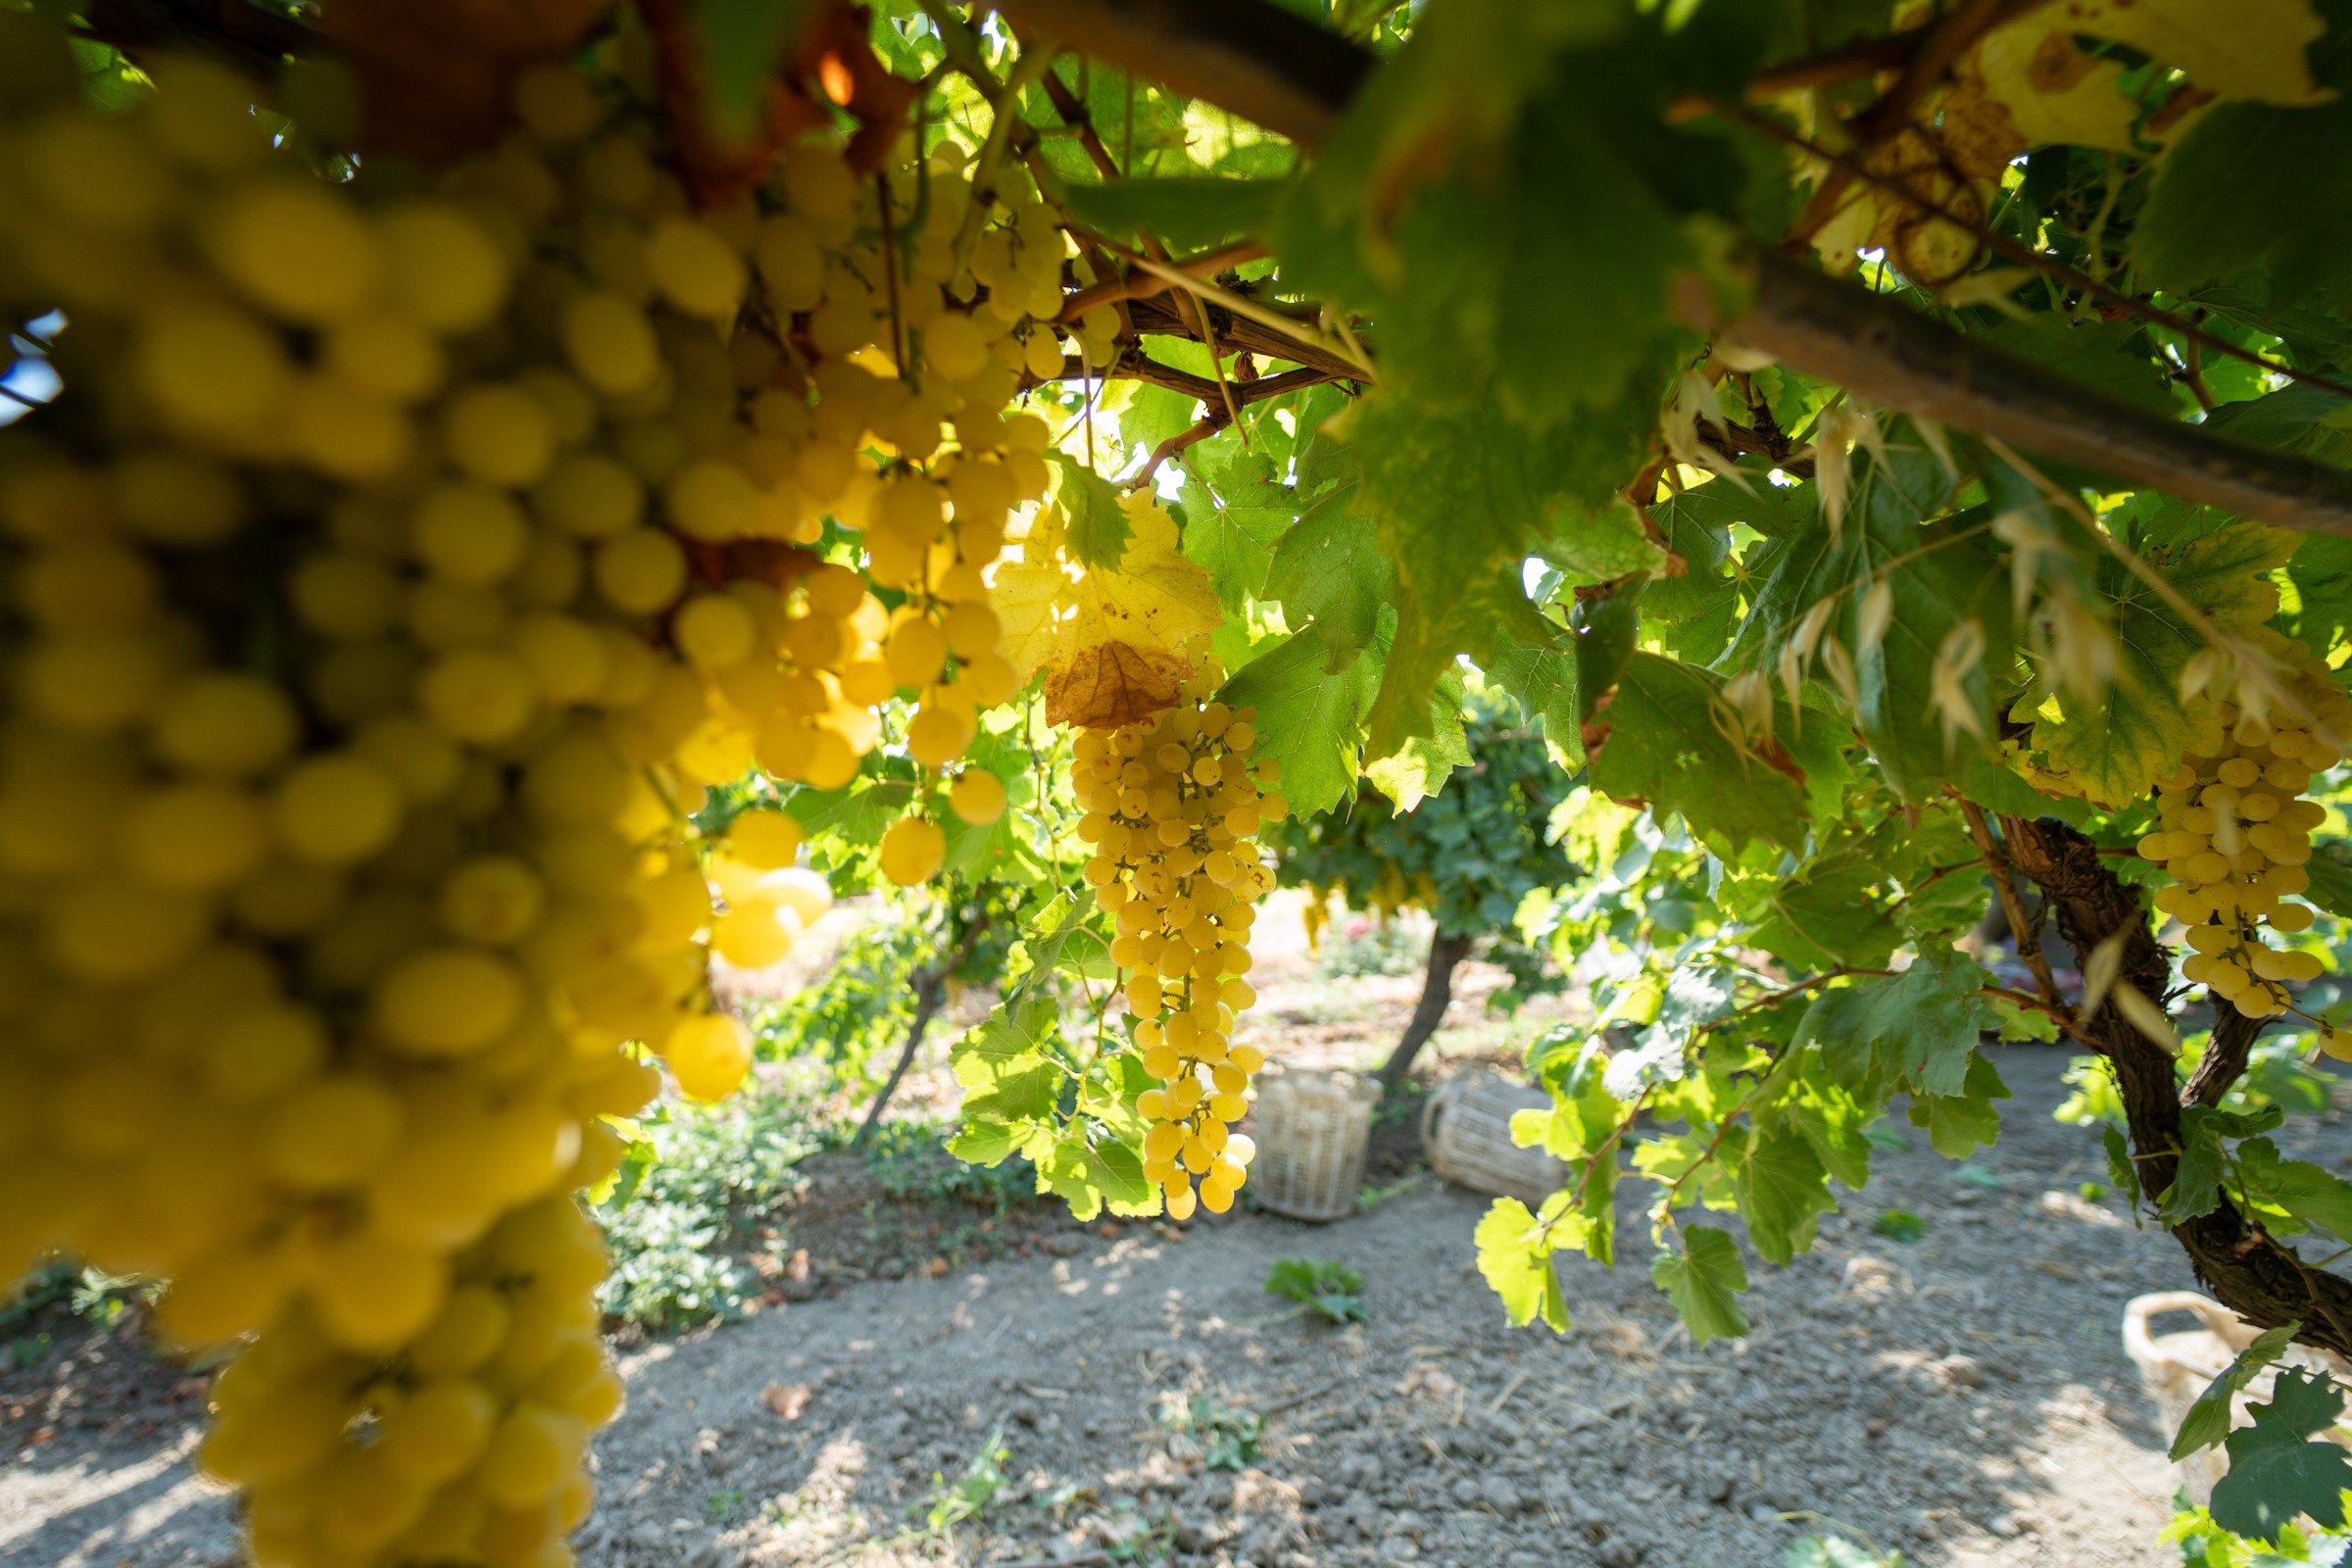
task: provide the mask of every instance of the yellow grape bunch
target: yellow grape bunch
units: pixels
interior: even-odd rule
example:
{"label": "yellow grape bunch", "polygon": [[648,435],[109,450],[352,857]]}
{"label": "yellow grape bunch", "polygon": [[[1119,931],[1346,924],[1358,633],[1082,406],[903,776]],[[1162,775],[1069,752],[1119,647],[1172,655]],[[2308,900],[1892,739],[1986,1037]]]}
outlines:
{"label": "yellow grape bunch", "polygon": [[2249,1017],[2274,1017],[2290,1007],[2288,986],[2318,978],[2324,966],[2316,954],[2269,946],[2262,928],[2292,935],[2312,926],[2314,909],[2291,899],[2309,888],[2310,836],[2326,817],[2325,808],[2302,797],[2314,776],[2341,760],[2336,742],[2352,720],[2352,703],[2335,691],[2325,669],[2295,668],[2283,703],[2258,705],[2252,691],[2217,706],[2220,743],[2209,755],[2190,754],[2157,791],[2160,828],[2139,840],[2140,855],[2163,865],[2175,880],[2155,894],[2154,906],[2181,922],[2190,953],[2181,972]]}
{"label": "yellow grape bunch", "polygon": [[1272,761],[1252,761],[1255,712],[1213,700],[1217,677],[1213,664],[1181,686],[1178,705],[1145,721],[1079,734],[1073,766],[1082,840],[1097,847],[1084,871],[1100,906],[1117,925],[1109,955],[1125,975],[1125,994],[1146,1070],[1159,1085],[1141,1095],[1136,1108],[1148,1123],[1144,1175],[1161,1190],[1169,1215],[1182,1221],[1200,1203],[1217,1213],[1229,1209],[1255,1150],[1249,1139],[1230,1130],[1247,1111],[1249,1079],[1265,1061],[1262,1050],[1230,1042],[1235,1018],[1255,1001],[1248,943],[1257,902],[1274,883],[1254,838],[1261,824],[1287,814],[1284,798],[1267,790],[1280,773]]}
{"label": "yellow grape bunch", "polygon": [[[832,901],[788,815],[759,808],[708,843],[691,822],[707,789],[751,770],[836,789],[883,738],[885,702],[912,705],[906,749],[941,769],[1014,687],[982,580],[1012,511],[1045,491],[1044,421],[1001,412],[1055,329],[1029,321],[1059,278],[1064,240],[1034,202],[978,216],[954,149],[863,178],[822,138],[795,146],[760,192],[700,215],[664,162],[664,126],[615,76],[543,67],[521,76],[513,137],[441,175],[385,167],[335,184],[273,147],[243,81],[204,63],[159,61],[154,94],[123,115],[88,109],[61,35],[29,18],[0,13],[0,304],[15,324],[56,314],[64,396],[0,436],[0,1281],[53,1249],[169,1282],[158,1328],[183,1347],[252,1342],[223,1377],[204,1467],[245,1489],[251,1551],[271,1568],[562,1567],[591,1497],[584,1444],[621,1397],[597,1335],[604,1244],[572,1196],[615,1171],[628,1117],[671,1076],[694,1099],[725,1096],[751,1065],[749,1034],[712,1003],[709,959],[772,963]],[[967,816],[993,805],[970,771],[949,793]],[[821,561],[827,516],[863,534]]]}

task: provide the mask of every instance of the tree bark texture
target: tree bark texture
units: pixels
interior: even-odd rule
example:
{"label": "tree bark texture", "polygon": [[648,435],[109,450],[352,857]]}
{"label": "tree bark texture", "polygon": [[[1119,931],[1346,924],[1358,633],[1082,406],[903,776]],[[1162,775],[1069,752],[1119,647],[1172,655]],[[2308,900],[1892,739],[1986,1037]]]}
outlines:
{"label": "tree bark texture", "polygon": [[1468,956],[1476,938],[1469,935],[1452,936],[1440,932],[1433,934],[1423,991],[1398,1044],[1377,1075],[1385,1088],[1395,1088],[1408,1072],[1419,1051],[1439,1026],[1450,1003],[1452,979],[1457,966]]}
{"label": "tree bark texture", "polygon": [[937,965],[928,969],[917,969],[909,980],[917,1002],[905,1044],[888,1077],[877,1094],[850,1147],[856,1150],[864,1148],[919,1050],[928,1027],[945,1001],[948,982],[962,968],[991,923],[984,915],[968,927],[955,951]]}

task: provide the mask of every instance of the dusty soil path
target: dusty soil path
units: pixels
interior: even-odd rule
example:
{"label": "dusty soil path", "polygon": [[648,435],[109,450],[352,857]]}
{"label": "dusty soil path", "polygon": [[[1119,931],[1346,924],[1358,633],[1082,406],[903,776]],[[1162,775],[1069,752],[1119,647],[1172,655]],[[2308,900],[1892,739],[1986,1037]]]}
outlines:
{"label": "dusty soil path", "polygon": [[[2095,1138],[2050,1122],[2065,1055],[2034,1048],[1999,1054],[2012,1089],[2002,1146],[1962,1180],[1921,1142],[1880,1155],[1880,1176],[1792,1269],[1752,1268],[1751,1338],[1693,1349],[1644,1276],[1638,1224],[1627,1227],[1627,1268],[1568,1267],[1576,1333],[1511,1330],[1470,1265],[1470,1234],[1484,1200],[1422,1180],[1362,1217],[1317,1229],[1257,1214],[1185,1230],[1056,1231],[1046,1254],[935,1278],[878,1282],[626,1354],[630,1408],[597,1446],[605,1500],[579,1545],[588,1568],[1122,1559],[1260,1568],[1354,1563],[1777,1568],[1789,1539],[1830,1521],[1932,1568],[2151,1568],[2172,1558],[2156,1541],[2174,1485],[2153,1412],[2118,1344],[2118,1317],[2131,1295],[2189,1283],[2174,1244],[2076,1193],[2098,1175]],[[234,1560],[228,1504],[188,1471],[197,1400],[131,1430],[75,1432],[30,1446],[21,1417],[0,1438],[0,1562],[44,1568],[212,1568]],[[1260,1288],[1269,1263],[1290,1255],[1338,1256],[1365,1274],[1370,1323],[1333,1331],[1282,1314]],[[1161,1410],[1198,1395],[1215,1411],[1263,1414],[1261,1448],[1240,1471],[1203,1469],[1200,1437],[1170,1434]],[[956,1484],[996,1434],[1004,1485],[967,1522],[933,1530],[931,1507],[987,1490]],[[2333,1162],[2352,1142],[2333,1119],[2309,1125],[2309,1152]],[[1926,1234],[1906,1245],[1872,1228],[1888,1208],[1920,1215]]]}

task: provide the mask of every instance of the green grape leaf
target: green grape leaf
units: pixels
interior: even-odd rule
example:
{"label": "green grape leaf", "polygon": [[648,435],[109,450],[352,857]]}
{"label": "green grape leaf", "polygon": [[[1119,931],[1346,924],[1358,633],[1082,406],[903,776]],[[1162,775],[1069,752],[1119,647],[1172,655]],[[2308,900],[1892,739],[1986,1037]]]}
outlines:
{"label": "green grape leaf", "polygon": [[[1175,175],[1200,172],[1208,166],[1194,156],[1189,117],[1196,108],[1216,118],[1207,107],[1137,79],[1100,61],[1069,61],[1054,68],[1080,102],[1120,169],[1135,176]],[[1067,134],[1064,119],[1041,85],[1023,94],[1020,117],[1036,129],[1054,133],[1038,136],[1035,149],[1054,173],[1067,186],[1099,184],[1102,175],[1078,138]],[[1274,172],[1269,170],[1238,172]]]}
{"label": "green grape leaf", "polygon": [[907,813],[914,797],[914,785],[905,781],[860,777],[840,791],[794,791],[784,803],[812,844],[828,839],[849,850],[877,846],[890,825]]}
{"label": "green grape leaf", "polygon": [[2094,813],[2085,802],[2075,798],[2054,798],[2037,791],[2004,763],[1977,754],[1967,758],[1957,782],[1961,795],[1989,812],[2032,819],[2040,815],[2055,815],[2079,827],[2086,824]]}
{"label": "green grape leaf", "polygon": [[[2340,5],[2328,7],[2334,25],[2308,51],[2313,76],[2338,94],[2334,102],[2299,109],[2253,103],[2221,103],[2199,116],[2159,163],[2153,186],[2132,227],[2134,265],[2147,280],[2184,291],[2267,262],[2271,274],[2270,304],[2291,307],[2316,288],[2328,288],[2339,303],[2352,297],[2352,29]],[[2279,221],[2281,214],[2297,215],[2301,221]]]}
{"label": "green grape leaf", "polygon": [[1429,693],[1459,655],[1489,656],[1494,646],[1496,603],[1525,595],[1521,564],[1537,540],[1573,538],[1599,513],[1614,505],[1614,490],[1639,466],[1655,411],[1646,398],[1626,397],[1621,406],[1539,439],[1488,408],[1438,416],[1388,388],[1366,396],[1348,416],[1347,433],[1361,457],[1363,505],[1379,522],[1381,546],[1395,558],[1398,620],[1382,686],[1367,723],[1367,755],[1385,757],[1415,736],[1429,735]]}
{"label": "green grape leaf", "polygon": [[2239,1173],[2248,1198],[2282,1210],[2306,1226],[2323,1230],[2340,1239],[2352,1239],[2352,1185],[2321,1166],[2308,1161],[2279,1159],[2275,1146],[2269,1139],[2256,1139],[2239,1146]]}
{"label": "green grape leaf", "polygon": [[2312,857],[2305,866],[2311,884],[2302,897],[2327,912],[2342,917],[2352,917],[2352,855],[2345,844],[2338,842],[2314,844]]}
{"label": "green grape leaf", "polygon": [[1690,1225],[1680,1230],[1681,1250],[1663,1250],[1652,1259],[1652,1281],[1669,1295],[1696,1346],[1717,1338],[1740,1338],[1749,1332],[1749,1324],[1736,1298],[1749,1288],[1746,1273],[1731,1235],[1713,1227]]}
{"label": "green grape leaf", "polygon": [[1720,726],[1712,706],[1724,680],[1714,672],[1638,651],[1627,660],[1604,708],[1596,712],[1595,725],[1606,725],[1604,738],[1589,754],[1593,786],[1619,801],[1645,800],[1657,810],[1679,812],[1697,835],[1721,835],[1736,848],[1757,838],[1793,848],[1801,845],[1809,820],[1802,769],[1777,746],[1760,755],[1739,749]]}
{"label": "green grape leaf", "polygon": [[1073,1132],[1055,1141],[1037,1162],[1041,1188],[1049,1189],[1068,1202],[1073,1217],[1083,1222],[1097,1218],[1106,1201],[1116,1210],[1156,1211],[1158,1205],[1152,1185],[1144,1177],[1139,1154],[1123,1144],[1108,1141],[1093,1142],[1082,1132]]}
{"label": "green grape leaf", "polygon": [[1492,680],[1516,701],[1529,720],[1539,724],[1554,755],[1571,768],[1585,761],[1582,728],[1582,708],[1575,643],[1569,632],[1544,616],[1523,598],[1506,598],[1496,622],[1493,646],[1480,662]]}
{"label": "green grape leaf", "polygon": [[[1770,573],[1723,664],[1780,675],[1783,650],[1792,637],[1813,649],[1815,673],[1828,666],[1824,644],[1835,643],[1851,663],[1854,719],[1890,784],[1908,800],[1924,800],[1941,788],[1997,731],[1997,707],[2012,661],[2012,572],[1983,523],[1922,522],[1949,503],[1957,481],[1907,421],[1892,421],[1881,435],[1882,454],[1857,453],[1844,519],[1835,528],[1825,518],[1774,542]],[[1823,603],[1831,604],[1827,625],[1812,618]]]}
{"label": "green grape leaf", "polygon": [[702,74],[706,86],[705,107],[729,139],[743,140],[758,127],[756,117],[785,40],[797,34],[809,0],[694,0],[695,33],[699,35]]}
{"label": "green grape leaf", "polygon": [[1065,519],[1064,547],[1069,559],[1087,567],[1112,571],[1120,564],[1132,535],[1132,526],[1116,486],[1080,461],[1054,449],[1045,454],[1054,478],[1047,500]]}
{"label": "green grape leaf", "polygon": [[2142,1200],[2142,1190],[2136,1162],[2133,1158],[2128,1137],[2122,1129],[2110,1124],[2101,1130],[2111,1180],[2124,1195],[2130,1207],[2136,1212]]}
{"label": "green grape leaf", "polygon": [[1751,1247],[1768,1262],[1785,1263],[1810,1247],[1816,1218],[1836,1205],[1827,1188],[1827,1172],[1808,1140],[1799,1131],[1753,1132],[1735,1149],[1727,1136],[1722,1152]]}
{"label": "green grape leaf", "polygon": [[995,1080],[985,1092],[967,1097],[962,1106],[965,1117],[1009,1123],[1044,1120],[1054,1115],[1066,1075],[1057,1064],[1043,1063],[1008,1073]]}
{"label": "green grape leaf", "polygon": [[2010,1096],[1990,1060],[1979,1053],[1970,1056],[1961,1094],[1915,1094],[1907,1114],[1911,1123],[1927,1131],[1932,1148],[1948,1158],[1966,1158],[1980,1147],[1991,1147],[1998,1137],[1999,1115],[1992,1102]]}
{"label": "green grape leaf", "polygon": [[1551,1241],[1535,1214],[1517,1199],[1496,1199],[1474,1232],[1477,1265],[1483,1277],[1499,1298],[1513,1326],[1524,1326],[1539,1316],[1557,1333],[1566,1333],[1571,1325],[1565,1298],[1556,1271]]}
{"label": "green grape leaf", "polygon": [[1846,987],[1822,991],[1808,1008],[1794,1038],[1795,1046],[1818,1043],[1837,1082],[1852,1089],[1881,1074],[1906,1081],[1917,1093],[1934,1096],[1963,1095],[1981,1035],[1997,1027],[1997,1017],[1980,992],[1984,977],[1980,967],[1954,954],[1924,954],[1899,976],[1859,978]]}
{"label": "green grape leaf", "polygon": [[970,1118],[946,1144],[947,1151],[956,1158],[970,1163],[993,1166],[1002,1162],[1020,1147],[1028,1135],[1028,1129],[1017,1129],[1000,1121]]}
{"label": "green grape leaf", "polygon": [[1325,671],[1326,645],[1308,630],[1294,633],[1239,670],[1218,693],[1220,700],[1235,708],[1253,706],[1258,710],[1256,756],[1278,761],[1282,765],[1281,789],[1296,814],[1311,815],[1326,811],[1353,794],[1358,776],[1358,735],[1376,688],[1381,665],[1377,650],[1361,652],[1336,674]]}
{"label": "green grape leaf", "polygon": [[[1762,912],[1749,923],[1749,941],[1800,970],[1838,967],[1868,968],[1883,965],[1902,939],[1901,930],[1881,906],[1866,896],[1884,881],[1885,867],[1867,858],[1868,850],[1858,847],[1833,858],[1818,858],[1791,874],[1770,879]],[[1969,918],[1982,911],[1972,907]]]}
{"label": "green grape leaf", "polygon": [[2299,1516],[2307,1515],[2325,1530],[2340,1526],[2346,1517],[2341,1494],[2352,1485],[2352,1453],[2334,1443],[2306,1441],[2314,1434],[2334,1427],[2343,1410],[2343,1395],[2325,1374],[2289,1368],[2278,1373],[2269,1403],[2251,1406],[2253,1425],[2230,1432],[2225,1441],[2230,1468],[2213,1490],[2209,1510],[2217,1526],[2249,1540],[2274,1542]]}
{"label": "green grape leaf", "polygon": [[1669,314],[1669,275],[1696,260],[1685,214],[1729,206],[1741,178],[1727,144],[1665,127],[1670,59],[1659,18],[1594,8],[1562,24],[1537,9],[1482,0],[1417,15],[1410,43],[1359,91],[1279,217],[1275,239],[1286,276],[1382,321],[1383,374],[1439,396],[1476,398],[1492,386],[1505,416],[1534,427],[1573,427],[1568,415],[1608,405],[1679,336]]}
{"label": "green grape leaf", "polygon": [[1872,1142],[1868,1133],[1878,1109],[1831,1085],[1817,1082],[1806,1084],[1802,1097],[1783,1103],[1781,1109],[1784,1120],[1808,1142],[1827,1174],[1849,1189],[1858,1190],[1868,1181]]}
{"label": "green grape leaf", "polygon": [[2220,1187],[2227,1159],[2213,1109],[2192,1105],[2181,1112],[2180,1149],[2174,1181],[2157,1197],[2158,1216],[2168,1228],[2212,1211],[2222,1202]]}
{"label": "green grape leaf", "polygon": [[1205,248],[1224,240],[1270,232],[1279,201],[1289,187],[1289,181],[1180,175],[1099,182],[1069,181],[1060,193],[1072,214],[1090,227],[1135,244],[1146,229],[1166,243],[1189,250]]}
{"label": "green grape leaf", "polygon": [[1557,537],[1537,541],[1536,554],[1561,571],[1566,582],[1581,586],[1612,581],[1637,573],[1656,574],[1667,566],[1666,552],[1652,537],[1643,515],[1621,501],[1601,507]]}
{"label": "green grape leaf", "polygon": [[1438,791],[1455,768],[1468,765],[1472,759],[1462,722],[1465,691],[1459,671],[1446,670],[1438,678],[1430,702],[1429,734],[1409,737],[1396,751],[1365,765],[1364,774],[1401,811],[1413,811],[1425,797]]}
{"label": "green grape leaf", "polygon": [[1316,501],[1274,545],[1263,582],[1265,595],[1280,604],[1293,628],[1311,628],[1327,650],[1326,672],[1338,674],[1379,635],[1383,607],[1395,596],[1396,566],[1381,547],[1376,524],[1349,509],[1357,494],[1350,484]]}
{"label": "green grape leaf", "polygon": [[2302,1326],[2298,1319],[2265,1331],[2236,1355],[2228,1368],[2207,1387],[2186,1412],[2167,1456],[2178,1462],[2200,1449],[2222,1444],[2232,1429],[2234,1400],[2266,1367],[2278,1360]]}
{"label": "green grape leaf", "polygon": [[1275,478],[1263,453],[1240,455],[1204,482],[1188,465],[1180,499],[1185,515],[1183,553],[1209,572],[1220,602],[1229,616],[1238,613],[1249,600],[1263,596],[1276,546],[1292,527],[1295,511],[1287,491]]}
{"label": "green grape leaf", "polygon": [[1151,451],[1156,449],[1162,442],[1196,424],[1201,416],[1201,402],[1190,394],[1149,382],[1122,383],[1132,389],[1118,410],[1119,437],[1124,443]]}

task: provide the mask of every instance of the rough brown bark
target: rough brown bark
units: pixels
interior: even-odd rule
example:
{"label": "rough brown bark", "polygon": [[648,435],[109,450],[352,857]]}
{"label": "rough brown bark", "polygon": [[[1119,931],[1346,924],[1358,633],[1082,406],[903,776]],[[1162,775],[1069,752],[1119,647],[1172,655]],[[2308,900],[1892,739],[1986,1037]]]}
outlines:
{"label": "rough brown bark", "polygon": [[1392,1088],[1403,1080],[1419,1051],[1439,1026],[1450,1002],[1452,977],[1460,962],[1468,956],[1475,940],[1472,936],[1451,936],[1441,933],[1433,934],[1422,995],[1396,1047],[1378,1074],[1383,1087]]}
{"label": "rough brown bark", "polygon": [[[2223,1195],[2213,1210],[2172,1228],[2196,1275],[2216,1298],[2246,1319],[2266,1328],[2300,1320],[2299,1340],[2352,1354],[2352,1283],[2305,1265],[2294,1251],[2254,1225]],[[2090,954],[2118,930],[2128,932],[2118,976],[2151,999],[2161,997],[2169,977],[2167,960],[2151,935],[2137,892],[2122,884],[2104,865],[2092,841],[2061,822],[2002,819],[2013,863],[2043,890],[2065,937],[2078,953]],[[2082,1033],[2110,1062],[2122,1097],[2142,1190],[2152,1199],[2172,1185],[2177,1174],[2183,1102],[2212,1103],[2226,1089],[2256,1030],[2223,1019],[2211,1050],[2225,1054],[2210,1076],[2201,1072],[2184,1090],[2178,1086],[2175,1059],[2164,1048],[2140,1033],[2109,1000],[2084,1022]]]}
{"label": "rough brown bark", "polygon": [[1017,27],[1077,51],[1132,70],[1188,96],[1201,98],[1307,146],[1320,142],[1376,61],[1354,43],[1266,0],[1001,0],[999,8]]}
{"label": "rough brown bark", "polygon": [[1694,309],[1695,324],[1708,327],[1878,403],[2275,526],[2352,536],[2352,473],[2296,454],[2243,442],[2116,399],[2030,362],[1986,347],[1885,295],[1876,294],[1771,250],[1754,257],[1754,301],[1742,312],[1720,319]]}

